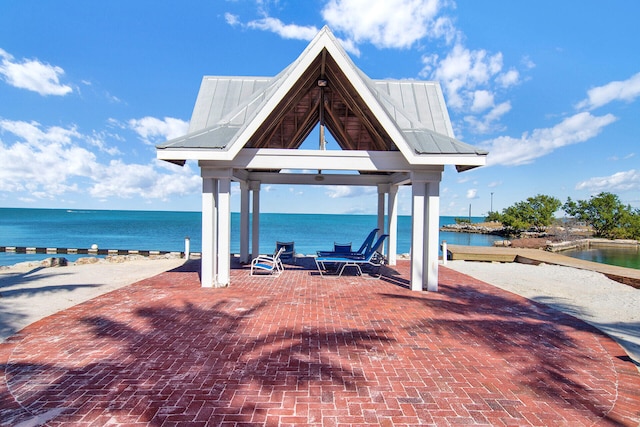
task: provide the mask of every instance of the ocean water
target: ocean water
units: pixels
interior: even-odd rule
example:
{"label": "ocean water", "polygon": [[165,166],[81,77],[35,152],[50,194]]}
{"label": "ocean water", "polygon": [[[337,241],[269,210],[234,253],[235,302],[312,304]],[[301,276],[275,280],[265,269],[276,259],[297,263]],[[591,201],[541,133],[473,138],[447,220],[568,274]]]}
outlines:
{"label": "ocean water", "polygon": [[[102,249],[180,251],[185,251],[185,237],[190,237],[191,252],[201,252],[201,212],[135,211],[0,208],[0,246],[88,248],[95,244]],[[332,249],[334,242],[350,242],[357,248],[372,229],[376,227],[377,219],[375,215],[282,214],[263,212],[260,216],[260,253],[273,253],[276,241],[294,241],[297,253],[313,254],[318,250]],[[450,244],[489,246],[501,237],[488,235],[448,232],[440,232],[439,241],[445,240]],[[411,229],[411,218],[407,216],[398,216],[398,253],[408,253],[410,249]],[[11,265],[19,262],[42,259],[52,255],[45,254],[21,254],[0,252],[0,265]],[[232,213],[231,248],[232,253],[239,253],[239,213]],[[440,218],[440,225],[455,223],[455,217],[444,216]],[[65,253],[64,257],[72,261],[78,257]],[[471,218],[475,222],[483,221],[482,217]]]}
{"label": "ocean water", "polygon": [[[185,251],[185,237],[189,237],[191,252],[201,252],[201,212],[141,211],[0,208],[0,246],[82,248],[89,248],[95,243],[100,249]],[[273,253],[276,241],[294,241],[297,253],[313,254],[318,250],[330,250],[335,242],[344,243],[351,242],[354,247],[359,247],[365,237],[378,224],[376,215],[283,214],[263,212],[260,216],[260,253]],[[637,250],[603,249],[565,252],[566,255],[597,262],[633,268],[640,268],[640,254]],[[450,244],[481,246],[491,246],[495,240],[502,240],[500,236],[439,231],[439,241],[445,240]],[[398,216],[398,254],[410,252],[411,220],[410,216]],[[0,265],[12,265],[19,262],[39,260],[51,256],[46,254],[24,254],[0,252]],[[232,213],[231,248],[232,253],[239,253],[239,213]],[[440,216],[440,226],[455,223],[455,216]],[[71,261],[88,255],[76,255],[67,254],[61,255]],[[471,217],[473,222],[483,222],[484,217]]]}

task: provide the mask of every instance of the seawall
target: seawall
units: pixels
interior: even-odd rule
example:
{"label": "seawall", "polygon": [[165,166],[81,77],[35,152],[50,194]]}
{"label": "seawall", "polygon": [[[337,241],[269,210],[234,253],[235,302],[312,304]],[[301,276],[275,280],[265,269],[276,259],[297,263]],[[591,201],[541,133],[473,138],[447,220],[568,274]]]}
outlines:
{"label": "seawall", "polygon": [[559,252],[567,250],[572,250],[576,249],[579,250],[595,248],[627,248],[632,249],[640,247],[640,242],[634,240],[620,239],[614,240],[595,238],[588,238],[584,239],[580,239],[572,241],[566,241],[555,243],[548,243],[545,249],[551,252]]}

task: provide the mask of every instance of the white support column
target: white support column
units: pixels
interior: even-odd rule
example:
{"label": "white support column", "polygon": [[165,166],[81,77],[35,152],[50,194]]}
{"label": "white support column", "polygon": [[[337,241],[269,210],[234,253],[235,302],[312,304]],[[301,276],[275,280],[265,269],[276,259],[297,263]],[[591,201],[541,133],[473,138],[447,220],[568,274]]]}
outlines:
{"label": "white support column", "polygon": [[438,291],[438,251],[439,229],[439,185],[441,180],[442,170],[415,172],[411,174],[412,190],[412,234],[411,289],[419,291],[423,290]]}
{"label": "white support column", "polygon": [[217,242],[216,241],[216,198],[217,184],[216,180],[209,178],[203,178],[202,201],[202,234],[201,273],[201,287],[213,287],[214,283],[214,278],[216,251]]}
{"label": "white support column", "polygon": [[387,216],[388,220],[388,225],[387,229],[389,234],[388,257],[388,261],[389,265],[397,265],[397,198],[398,186],[392,184],[389,189],[388,202],[388,212]]}
{"label": "white support column", "polygon": [[[378,205],[377,222],[377,226],[379,229],[378,233],[378,237],[385,234],[385,195],[388,191],[389,186],[384,184],[378,184]],[[388,246],[385,241],[380,249],[380,252],[388,256],[387,250]]]}
{"label": "white support column", "polygon": [[240,185],[241,192],[240,209],[240,263],[249,263],[249,197],[250,195],[248,182],[241,182]]}
{"label": "white support column", "polygon": [[250,188],[252,191],[252,200],[253,204],[252,213],[252,235],[251,239],[252,247],[252,257],[254,258],[259,255],[259,234],[260,226],[259,222],[260,206],[260,182],[256,181],[252,181],[250,184]]}
{"label": "white support column", "polygon": [[423,285],[425,253],[424,242],[425,234],[424,230],[425,216],[425,202],[426,186],[425,182],[417,181],[412,181],[412,223],[411,246],[411,279],[410,277],[411,289],[414,291],[423,291]]}
{"label": "white support column", "polygon": [[218,269],[216,283],[216,287],[225,287],[229,285],[230,281],[230,245],[231,223],[230,200],[231,181],[230,177],[219,178],[218,201]]}
{"label": "white support column", "polygon": [[427,272],[426,283],[428,291],[438,292],[438,265],[439,221],[439,182],[432,181],[427,183],[426,194],[426,207],[427,211],[426,218],[426,233],[425,237],[426,243],[426,260]]}

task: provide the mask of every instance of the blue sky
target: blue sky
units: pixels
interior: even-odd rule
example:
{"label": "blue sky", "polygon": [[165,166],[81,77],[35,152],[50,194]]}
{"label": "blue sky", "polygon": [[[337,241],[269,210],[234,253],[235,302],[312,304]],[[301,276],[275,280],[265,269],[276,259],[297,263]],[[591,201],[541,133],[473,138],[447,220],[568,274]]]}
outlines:
{"label": "blue sky", "polygon": [[[372,78],[437,80],[441,83],[457,139],[490,150],[487,166],[460,174],[447,166],[441,187],[441,215],[483,214],[539,194],[584,200],[604,190],[617,194],[624,203],[640,208],[640,160],[638,153],[640,126],[640,57],[638,53],[640,2],[584,0],[579,2],[493,0],[487,3],[470,0],[322,0],[301,2],[282,0],[101,1],[59,0],[55,2],[23,0],[0,2],[0,207],[166,210],[200,210],[200,180],[197,165],[189,163],[182,168],[155,160],[155,144],[185,134],[202,75],[274,76],[298,56],[321,27],[328,25],[360,68]],[[377,197],[371,188],[264,186],[261,198],[262,212],[375,213]],[[410,213],[409,192],[403,189],[398,200],[401,215]],[[234,186],[233,209],[239,205],[238,189]]]}

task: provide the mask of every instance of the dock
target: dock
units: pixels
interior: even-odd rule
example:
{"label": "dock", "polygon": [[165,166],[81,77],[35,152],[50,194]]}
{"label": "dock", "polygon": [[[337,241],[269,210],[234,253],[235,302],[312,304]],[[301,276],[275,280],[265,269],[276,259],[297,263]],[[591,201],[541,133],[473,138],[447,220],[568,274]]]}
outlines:
{"label": "dock", "polygon": [[599,272],[611,279],[635,288],[640,289],[640,270],[636,269],[598,263],[579,259],[556,253],[538,249],[515,248],[509,247],[490,247],[455,245],[447,245],[447,260],[460,260],[484,262],[515,262],[536,265],[544,263],[553,265],[557,265]]}

